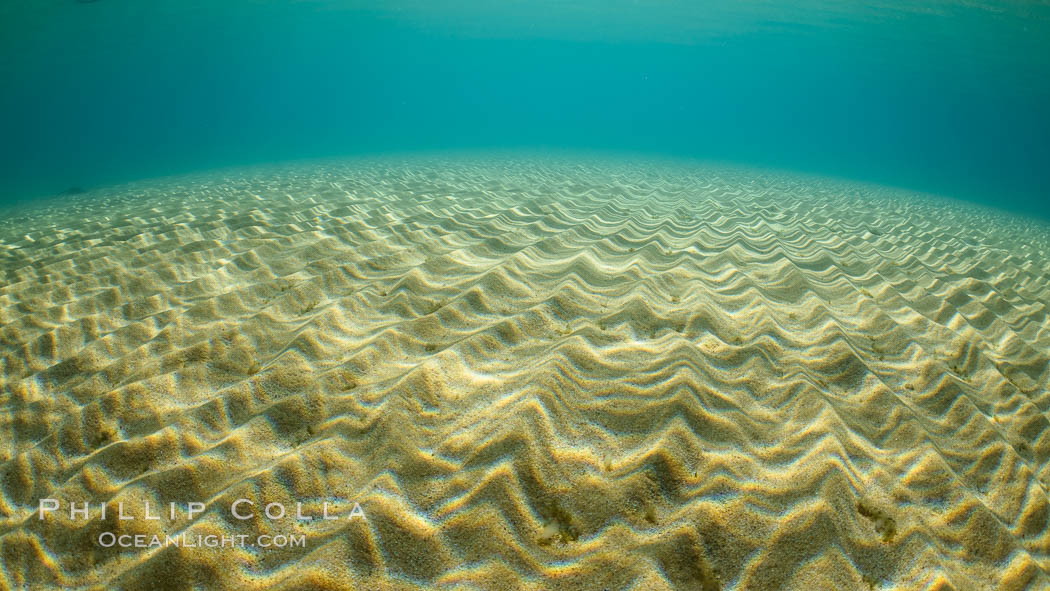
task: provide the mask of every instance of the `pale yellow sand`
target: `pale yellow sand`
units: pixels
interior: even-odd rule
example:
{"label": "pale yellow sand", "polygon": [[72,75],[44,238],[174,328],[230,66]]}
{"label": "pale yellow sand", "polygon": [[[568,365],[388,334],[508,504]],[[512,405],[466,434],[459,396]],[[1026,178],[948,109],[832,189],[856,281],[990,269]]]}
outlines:
{"label": "pale yellow sand", "polygon": [[[150,182],[3,214],[0,223],[0,531],[1,589],[91,588],[104,589],[1027,589],[1047,588],[1050,370],[1050,232],[1044,227],[961,204],[827,180],[647,162],[393,159],[234,172]],[[97,541],[104,534],[303,534],[305,548],[103,548]],[[238,498],[303,507],[315,517],[328,499],[340,520],[234,520],[229,507]],[[176,519],[142,520],[145,504],[179,504]],[[92,503],[90,519],[69,519],[72,501]],[[59,500],[62,509],[37,519],[40,498]],[[190,520],[183,506],[193,500],[208,507]],[[115,519],[121,501],[138,520]],[[348,518],[355,501],[366,518]]]}

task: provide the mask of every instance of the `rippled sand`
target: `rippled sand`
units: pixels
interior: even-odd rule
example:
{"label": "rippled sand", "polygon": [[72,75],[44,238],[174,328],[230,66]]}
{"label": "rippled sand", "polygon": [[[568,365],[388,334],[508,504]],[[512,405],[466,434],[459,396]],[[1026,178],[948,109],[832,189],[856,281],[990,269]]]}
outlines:
{"label": "rippled sand", "polygon": [[[0,218],[0,531],[1,589],[636,589],[1032,589],[1050,586],[1048,385],[1050,229],[976,207],[883,189],[811,178],[649,161],[433,158],[298,165],[159,180],[7,211]],[[97,541],[104,534],[305,535],[305,548],[104,548]],[[313,520],[234,519],[229,506],[237,499],[304,507]],[[145,504],[180,507],[175,519],[142,520]],[[70,519],[67,506],[91,501],[90,519]],[[62,508],[39,519],[39,499],[55,499]],[[113,511],[121,501],[138,520],[118,520]],[[207,510],[190,518],[183,507],[200,500]],[[327,500],[339,520],[317,518]],[[348,518],[355,501],[366,518]]]}

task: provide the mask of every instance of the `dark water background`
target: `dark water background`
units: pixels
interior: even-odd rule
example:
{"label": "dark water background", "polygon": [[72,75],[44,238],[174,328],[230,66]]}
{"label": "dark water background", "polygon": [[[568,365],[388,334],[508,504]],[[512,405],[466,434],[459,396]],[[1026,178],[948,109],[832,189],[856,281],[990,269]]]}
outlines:
{"label": "dark water background", "polygon": [[669,0],[404,1],[400,2],[202,0],[8,0],[0,8],[0,201],[56,194],[64,190],[224,166],[353,154],[416,150],[539,147],[649,152],[793,169],[936,192],[1050,218],[1050,8],[1046,2],[723,2]]}

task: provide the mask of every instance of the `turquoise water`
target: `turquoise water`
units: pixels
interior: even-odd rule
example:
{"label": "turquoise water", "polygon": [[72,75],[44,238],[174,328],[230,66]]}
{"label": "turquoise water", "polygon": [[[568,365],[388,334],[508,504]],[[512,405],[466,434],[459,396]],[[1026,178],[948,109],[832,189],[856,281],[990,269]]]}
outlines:
{"label": "turquoise water", "polygon": [[6,2],[0,9],[0,151],[0,197],[19,200],[136,179],[235,165],[354,154],[444,149],[545,148],[627,151],[694,157],[837,176],[939,193],[1049,218],[1050,97],[1050,6],[1044,2],[802,3],[634,1],[447,2],[221,1],[52,0],[44,2]]}

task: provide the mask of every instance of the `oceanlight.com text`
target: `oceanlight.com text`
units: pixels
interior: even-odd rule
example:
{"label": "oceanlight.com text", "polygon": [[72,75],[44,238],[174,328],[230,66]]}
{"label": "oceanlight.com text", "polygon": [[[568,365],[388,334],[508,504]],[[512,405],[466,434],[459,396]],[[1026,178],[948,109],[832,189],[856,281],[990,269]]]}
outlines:
{"label": "oceanlight.com text", "polygon": [[101,547],[142,548],[157,548],[170,546],[190,548],[223,548],[256,547],[265,548],[306,547],[306,534],[282,535],[284,534],[251,536],[246,534],[232,535],[195,535],[183,534],[172,536],[147,535],[143,534],[133,535],[126,534],[118,535],[111,532],[103,532],[98,537],[97,542]]}

